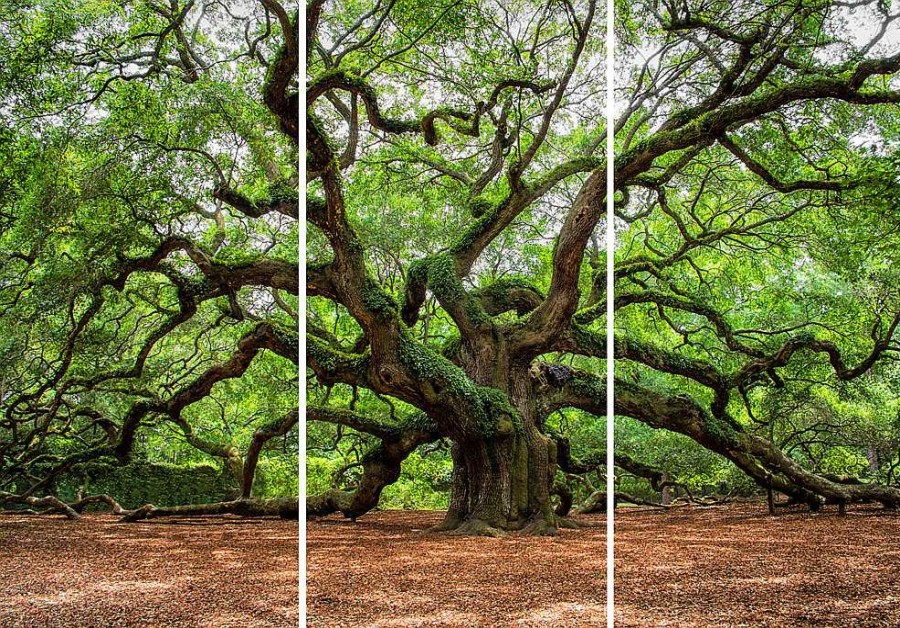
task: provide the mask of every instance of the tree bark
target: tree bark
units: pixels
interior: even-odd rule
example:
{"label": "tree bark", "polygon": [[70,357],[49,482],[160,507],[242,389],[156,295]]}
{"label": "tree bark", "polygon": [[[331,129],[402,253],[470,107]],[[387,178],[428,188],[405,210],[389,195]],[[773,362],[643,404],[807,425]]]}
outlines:
{"label": "tree bark", "polygon": [[557,519],[550,501],[556,467],[556,443],[541,432],[539,416],[527,369],[510,369],[505,391],[520,415],[509,433],[473,433],[456,440],[452,450],[454,469],[449,508],[445,520],[433,529],[463,535],[499,536],[508,530],[537,535],[556,535]]}
{"label": "tree bark", "polygon": [[669,474],[665,471],[662,476],[661,503],[662,505],[667,506],[672,503],[672,487],[670,481]]}
{"label": "tree bark", "polygon": [[299,515],[299,498],[277,498],[275,499],[261,499],[239,500],[196,505],[189,505],[169,507],[157,507],[150,504],[126,513],[119,521],[126,522],[132,522],[155,518],[179,516],[186,517],[193,517],[232,514],[248,517],[271,516],[277,516],[286,519],[297,519]]}

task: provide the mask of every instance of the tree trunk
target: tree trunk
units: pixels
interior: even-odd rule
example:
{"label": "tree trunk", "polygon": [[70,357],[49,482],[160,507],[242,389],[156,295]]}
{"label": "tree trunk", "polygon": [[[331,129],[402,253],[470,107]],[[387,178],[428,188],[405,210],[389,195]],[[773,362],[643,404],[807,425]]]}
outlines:
{"label": "tree trunk", "polygon": [[511,372],[507,394],[520,414],[521,422],[515,425],[511,433],[495,434],[472,434],[456,440],[452,450],[454,468],[449,509],[443,522],[433,529],[437,531],[450,531],[454,534],[496,536],[508,531],[521,531],[526,534],[552,535],[556,533],[557,518],[549,501],[556,468],[556,444],[540,431],[527,370]]}
{"label": "tree trunk", "polygon": [[532,428],[534,434],[517,433],[505,437],[458,444],[453,449],[454,473],[449,510],[444,521],[435,530],[450,530],[457,534],[495,536],[505,531],[520,530],[533,534],[552,535],[556,530],[556,519],[550,504],[551,441]]}
{"label": "tree trunk", "polygon": [[663,472],[661,479],[662,486],[661,493],[661,504],[668,507],[673,502],[672,491],[672,487],[670,483],[670,477],[667,472]]}
{"label": "tree trunk", "polygon": [[869,465],[869,469],[872,474],[878,473],[880,467],[880,463],[877,449],[871,444],[867,446],[867,458]]}

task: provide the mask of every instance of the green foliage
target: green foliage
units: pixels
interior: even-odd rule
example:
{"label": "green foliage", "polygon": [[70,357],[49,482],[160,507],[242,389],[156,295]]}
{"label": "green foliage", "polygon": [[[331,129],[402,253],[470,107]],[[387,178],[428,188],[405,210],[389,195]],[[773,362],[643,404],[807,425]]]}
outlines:
{"label": "green foliage", "polygon": [[284,456],[269,456],[260,460],[255,474],[253,486],[253,496],[259,498],[274,498],[288,496],[299,495],[299,456],[292,454]]}
{"label": "green foliage", "polygon": [[[150,2],[0,0],[0,254],[0,462],[0,491],[15,485],[23,491],[37,475],[67,469],[76,460],[95,460],[114,453],[134,463],[93,477],[87,490],[103,490],[127,505],[212,502],[234,492],[207,465],[222,466],[224,452],[245,452],[254,432],[295,406],[297,370],[289,357],[296,342],[297,295],[284,285],[299,256],[296,221],[280,210],[297,201],[297,147],[263,99],[265,72],[258,59],[274,60],[284,35],[265,7],[249,4],[235,12],[224,6],[185,5],[179,19]],[[262,451],[260,491],[297,493],[288,474],[299,443],[295,431]],[[239,344],[261,321],[271,324],[280,351],[258,350],[248,367],[233,358]],[[59,489],[71,496],[77,478],[66,477]],[[166,406],[180,394],[185,402],[173,412]],[[248,41],[255,41],[257,56],[247,53]]]}
{"label": "green foliage", "polygon": [[332,482],[334,473],[340,468],[342,462],[337,459],[307,455],[306,462],[306,495],[313,495],[322,493],[332,488]]}
{"label": "green foliage", "polygon": [[[437,3],[417,12],[409,2],[378,8],[347,0],[326,7],[317,34],[323,49],[308,59],[312,85],[345,77],[345,85],[310,105],[341,163],[341,183],[347,224],[357,236],[351,252],[363,254],[368,279],[361,303],[392,322],[398,306],[424,297],[414,325],[391,327],[388,342],[376,343],[335,299],[313,299],[306,313],[318,329],[308,354],[339,377],[310,378],[310,398],[393,419],[408,413],[396,399],[360,393],[383,362],[406,371],[402,390],[391,391],[452,427],[469,422],[487,439],[522,429],[522,415],[500,389],[477,385],[511,376],[503,353],[491,364],[491,349],[533,340],[527,312],[511,312],[503,292],[515,287],[544,299],[561,255],[576,250],[571,286],[554,284],[554,296],[580,294],[572,323],[513,366],[529,369],[537,361],[564,364],[601,377],[605,352],[603,256],[610,253],[616,266],[616,377],[634,391],[616,422],[619,446],[700,494],[756,491],[745,471],[762,481],[779,464],[745,450],[752,434],[813,472],[855,473],[894,484],[900,373],[895,364],[898,337],[890,322],[900,309],[897,205],[900,200],[900,132],[896,112],[897,71],[888,37],[867,47],[851,23],[856,9],[889,32],[897,26],[877,1],[853,8],[829,2],[617,2],[617,102],[629,102],[614,133],[617,224],[603,225],[603,102],[597,65],[605,44],[598,19],[564,92],[495,88],[510,77],[544,86],[565,84],[585,6],[577,3]],[[559,409],[540,426],[569,437],[576,457],[591,458],[603,450],[603,421],[594,416],[607,392],[598,378],[566,383],[584,409]],[[309,449],[352,464],[378,441],[363,433],[331,427],[310,432]],[[311,267],[327,264],[339,243],[313,228],[306,250]],[[396,504],[418,504],[423,491],[403,477],[404,494],[386,493]],[[572,399],[527,399],[519,387],[518,409],[574,403]],[[649,496],[646,480],[624,478],[623,487]],[[609,227],[618,237],[613,251],[604,251],[601,232]],[[330,383],[362,379],[352,392]],[[383,23],[403,24],[407,31],[382,28]],[[352,487],[353,471],[336,483]],[[310,189],[321,197],[324,185],[316,181]],[[346,113],[356,106],[358,128]],[[378,98],[378,111],[364,103]]]}
{"label": "green foliage", "polygon": [[452,464],[448,456],[433,453],[426,456],[414,452],[402,463],[400,479],[383,490],[380,508],[391,509],[446,509],[449,502],[449,491],[452,474]]}

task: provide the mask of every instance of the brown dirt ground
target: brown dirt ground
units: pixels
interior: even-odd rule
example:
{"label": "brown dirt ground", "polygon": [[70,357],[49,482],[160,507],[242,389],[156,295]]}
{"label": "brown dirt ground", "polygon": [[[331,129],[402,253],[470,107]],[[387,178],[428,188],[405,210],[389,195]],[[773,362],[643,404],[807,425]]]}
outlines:
{"label": "brown dirt ground", "polygon": [[[355,523],[332,516],[307,523],[307,626],[333,628],[404,626],[590,626],[605,621],[605,530],[601,527],[562,531],[558,537],[463,538],[424,533],[424,529],[441,521],[443,513],[423,511],[383,511],[362,516]],[[589,524],[600,527],[602,519],[595,516]]]}
{"label": "brown dirt ground", "polygon": [[813,515],[801,507],[781,512],[775,517],[766,516],[764,504],[744,504],[704,509],[629,512],[616,517],[616,626],[768,626],[900,627],[900,514],[869,508],[852,508],[841,518],[832,507]]}
{"label": "brown dirt ground", "polygon": [[74,522],[57,517],[0,513],[0,627],[82,627],[132,626],[289,627],[298,625],[298,523],[269,519],[239,519],[227,517],[157,521],[123,524],[110,515],[88,515]]}
{"label": "brown dirt ground", "polygon": [[[670,510],[622,509],[616,516],[616,625],[625,627],[666,626],[835,626],[900,626],[900,515],[873,509],[852,509],[842,518],[830,509],[815,515],[799,509],[780,512],[776,518],[767,517],[764,504],[735,504],[730,506]],[[510,536],[502,539],[456,538],[423,533],[424,529],[440,520],[442,513],[390,511],[370,514],[353,523],[332,517],[308,523],[307,594],[309,627],[404,626],[596,626],[605,622],[605,524],[603,516],[580,519],[594,527],[564,531],[554,539]]]}

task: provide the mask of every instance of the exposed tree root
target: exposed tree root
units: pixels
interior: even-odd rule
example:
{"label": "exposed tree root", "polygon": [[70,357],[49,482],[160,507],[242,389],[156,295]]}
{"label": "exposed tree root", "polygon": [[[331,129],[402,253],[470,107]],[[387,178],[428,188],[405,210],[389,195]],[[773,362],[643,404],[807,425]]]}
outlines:
{"label": "exposed tree root", "polygon": [[427,529],[427,532],[432,533],[450,532],[456,529],[461,525],[462,521],[459,517],[449,514],[439,523]]}
{"label": "exposed tree root", "polygon": [[462,520],[457,516],[448,515],[444,520],[428,529],[427,533],[445,533],[451,536],[484,536],[497,538],[508,535],[527,536],[556,536],[559,528],[576,529],[580,527],[575,521],[561,517],[553,517],[553,521],[548,521],[544,516],[538,516],[525,523],[523,527],[517,529],[513,527],[506,529],[489,523],[481,519],[470,519]]}
{"label": "exposed tree root", "polygon": [[360,511],[354,507],[354,492],[337,489],[331,489],[322,493],[308,496],[306,500],[306,518],[321,517],[337,512],[341,512],[345,517],[355,520],[359,514],[363,514],[366,510]]}
{"label": "exposed tree root", "polygon": [[525,527],[521,532],[522,535],[535,536],[556,536],[558,532],[556,521],[549,521],[545,518],[541,516],[538,516]]}
{"label": "exposed tree root", "polygon": [[99,503],[103,503],[109,506],[111,512],[118,515],[127,512],[117,501],[107,494],[98,494],[84,497],[73,503],[69,504],[72,509],[79,513],[83,512],[84,508],[92,504]]}
{"label": "exposed tree root", "polygon": [[451,536],[473,536],[499,538],[506,535],[505,531],[493,526],[482,520],[476,519],[471,519],[465,521],[460,525],[448,532]]}
{"label": "exposed tree root", "polygon": [[[157,507],[151,504],[132,510],[125,509],[111,496],[104,494],[87,496],[71,503],[66,503],[54,496],[37,497],[0,492],[0,503],[15,503],[44,508],[44,513],[50,512],[64,514],[69,520],[78,520],[86,507],[93,504],[102,503],[107,505],[113,514],[122,515],[120,521],[127,522],[171,516],[205,516],[227,514],[232,514],[249,517],[268,516],[277,516],[288,519],[297,519],[299,515],[299,498],[252,499],[229,501],[206,504],[165,507]],[[39,512],[31,509],[23,512],[37,514]]]}

